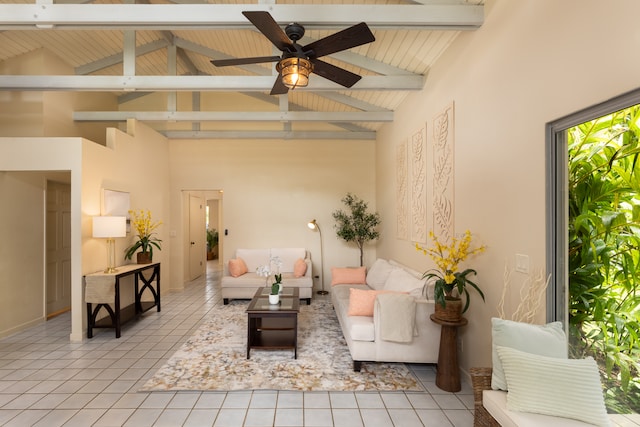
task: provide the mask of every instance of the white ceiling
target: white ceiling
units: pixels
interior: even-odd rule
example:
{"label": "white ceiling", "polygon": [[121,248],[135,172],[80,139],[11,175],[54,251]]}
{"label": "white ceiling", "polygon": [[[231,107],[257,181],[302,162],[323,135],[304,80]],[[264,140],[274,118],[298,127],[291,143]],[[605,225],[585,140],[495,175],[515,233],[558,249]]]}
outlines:
{"label": "white ceiling", "polygon": [[[418,1],[388,0],[280,1],[276,4],[268,1],[158,0],[136,4],[109,0],[98,0],[85,4],[81,0],[24,2],[0,0],[0,62],[44,48],[74,68],[75,75],[0,75],[0,89],[5,90],[42,90],[112,92],[118,95],[118,109],[114,111],[77,111],[74,119],[86,121],[122,121],[134,117],[173,137],[196,138],[296,138],[375,139],[375,131],[385,122],[393,120],[393,112],[407,94],[423,88],[430,68],[461,31],[474,31],[484,22],[483,0],[428,0]],[[275,63],[216,68],[209,59],[279,55],[279,51],[240,13],[247,10],[267,10],[283,28],[289,21],[305,25],[306,33],[300,44],[304,45],[363,21],[368,24],[376,38],[375,42],[321,58],[364,77],[350,89],[346,89],[315,74],[311,75],[309,87],[289,91],[288,95],[269,96],[275,77]]]}

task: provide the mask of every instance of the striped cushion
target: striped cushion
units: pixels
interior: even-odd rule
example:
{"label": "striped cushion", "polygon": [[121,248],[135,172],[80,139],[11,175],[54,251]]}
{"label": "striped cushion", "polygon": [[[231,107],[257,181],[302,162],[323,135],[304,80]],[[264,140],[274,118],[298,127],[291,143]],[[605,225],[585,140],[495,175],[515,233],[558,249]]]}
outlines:
{"label": "striped cushion", "polygon": [[497,351],[501,360],[509,388],[507,396],[507,409],[514,411],[529,412],[575,419],[599,426],[606,427],[610,426],[604,402],[598,367],[593,358],[579,359],[564,359],[530,354],[507,347],[498,346]]}

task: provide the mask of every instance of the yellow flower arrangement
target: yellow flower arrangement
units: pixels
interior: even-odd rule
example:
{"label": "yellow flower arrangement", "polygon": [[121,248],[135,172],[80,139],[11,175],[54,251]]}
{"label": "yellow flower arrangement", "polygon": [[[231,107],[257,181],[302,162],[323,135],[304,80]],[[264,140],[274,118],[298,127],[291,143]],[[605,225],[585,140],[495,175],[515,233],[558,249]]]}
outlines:
{"label": "yellow flower arrangement", "polygon": [[436,279],[435,283],[434,292],[436,302],[445,308],[447,298],[453,298],[453,291],[456,290],[458,295],[464,294],[466,298],[465,305],[462,312],[465,312],[469,306],[469,293],[466,287],[469,285],[476,289],[484,301],[484,295],[478,286],[466,276],[477,273],[472,269],[466,269],[460,273],[459,268],[459,264],[471,256],[483,252],[487,247],[483,245],[472,249],[471,244],[472,237],[471,233],[468,229],[460,239],[453,237],[449,246],[440,242],[433,232],[429,232],[429,236],[433,243],[433,247],[427,248],[423,247],[416,243],[416,250],[421,252],[425,255],[429,255],[437,265],[438,269],[431,269],[426,271],[421,278],[426,279]]}
{"label": "yellow flower arrangement", "polygon": [[137,234],[138,240],[125,251],[125,259],[131,259],[133,255],[138,249],[142,249],[142,252],[148,252],[151,258],[153,257],[153,247],[157,247],[158,251],[162,249],[160,244],[162,241],[154,236],[155,232],[154,232],[162,223],[161,221],[153,222],[151,216],[151,212],[143,210],[136,211],[130,210],[129,212],[132,218],[131,221],[133,229],[135,229]]}

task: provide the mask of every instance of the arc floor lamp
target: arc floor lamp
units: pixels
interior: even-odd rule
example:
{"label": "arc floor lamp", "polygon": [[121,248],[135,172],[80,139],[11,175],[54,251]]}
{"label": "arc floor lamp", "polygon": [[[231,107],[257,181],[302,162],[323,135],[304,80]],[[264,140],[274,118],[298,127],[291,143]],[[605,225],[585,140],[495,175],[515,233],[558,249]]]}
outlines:
{"label": "arc floor lamp", "polygon": [[308,223],[308,227],[313,230],[317,230],[319,232],[320,242],[320,250],[321,272],[321,290],[317,291],[317,294],[324,295],[329,294],[324,288],[324,278],[323,255],[323,243],[321,230],[317,221],[314,219]]}

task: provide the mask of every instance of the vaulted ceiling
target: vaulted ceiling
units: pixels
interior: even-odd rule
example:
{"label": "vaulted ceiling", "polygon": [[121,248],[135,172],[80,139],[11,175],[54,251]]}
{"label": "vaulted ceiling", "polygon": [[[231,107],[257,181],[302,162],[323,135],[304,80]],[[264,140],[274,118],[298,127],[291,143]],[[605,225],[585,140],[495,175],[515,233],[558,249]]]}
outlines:
{"label": "vaulted ceiling", "polygon": [[[423,88],[430,68],[461,31],[473,31],[482,25],[484,17],[483,0],[333,0],[275,1],[153,0],[143,2],[99,0],[88,3],[78,0],[23,2],[0,0],[0,62],[40,49],[51,52],[73,68],[74,75],[0,75],[0,91],[63,91],[106,92],[116,94],[118,108],[113,111],[75,111],[74,120],[94,122],[115,122],[133,118],[143,121],[172,138],[242,138],[375,139],[375,131],[385,122],[392,121],[395,109],[409,93]],[[269,95],[277,74],[274,63],[266,63],[215,68],[209,60],[279,55],[280,51],[242,15],[242,11],[268,11],[282,28],[293,21],[304,25],[306,32],[300,43],[305,45],[361,22],[366,22],[377,39],[372,43],[323,57],[324,61],[363,76],[349,90],[314,73],[308,87],[291,90],[285,95]]]}

